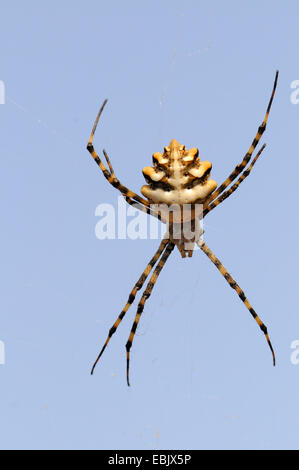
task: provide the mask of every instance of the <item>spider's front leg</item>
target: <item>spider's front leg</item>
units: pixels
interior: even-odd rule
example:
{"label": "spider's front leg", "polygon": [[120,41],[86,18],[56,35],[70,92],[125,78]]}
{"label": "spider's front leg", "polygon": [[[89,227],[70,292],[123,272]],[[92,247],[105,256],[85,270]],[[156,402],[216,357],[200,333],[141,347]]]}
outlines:
{"label": "spider's front leg", "polygon": [[111,328],[110,327],[109,333],[105,342],[92,368],[91,374],[93,374],[95,368],[102,355],[112,336],[116,331],[119,325],[126,314],[129,308],[134,301],[138,291],[142,288],[147,278],[168,244],[169,240],[163,239],[160,244],[158,249],[146,267],[139,279],[134,286],[129,296],[128,301]]}
{"label": "spider's front leg", "polygon": [[110,184],[121,192],[121,193],[125,198],[129,198],[137,202],[141,205],[145,207],[150,207],[150,203],[148,201],[126,187],[119,181],[115,174],[108,156],[105,150],[103,150],[104,155],[108,165],[109,171],[98,155],[94,148],[93,144],[93,140],[94,136],[100,117],[105,106],[108,100],[105,100],[102,105],[95,121],[91,134],[90,138],[87,145],[87,149],[90,153],[95,161],[102,171],[105,177]]}
{"label": "spider's front leg", "polygon": [[166,248],[150,279],[138,305],[136,314],[126,346],[127,356],[127,383],[130,387],[129,375],[130,357],[130,350],[132,346],[134,337],[145,305],[146,301],[150,296],[160,273],[169,257],[175,246],[170,240],[167,240]]}
{"label": "spider's front leg", "polygon": [[275,367],[275,354],[269,336],[267,328],[255,311],[246,296],[244,292],[237,283],[228,272],[221,262],[201,239],[198,243],[198,245],[201,249],[214,264],[228,283],[230,287],[234,289],[248,310],[259,326],[261,330],[264,334],[272,354],[273,360],[273,364]]}

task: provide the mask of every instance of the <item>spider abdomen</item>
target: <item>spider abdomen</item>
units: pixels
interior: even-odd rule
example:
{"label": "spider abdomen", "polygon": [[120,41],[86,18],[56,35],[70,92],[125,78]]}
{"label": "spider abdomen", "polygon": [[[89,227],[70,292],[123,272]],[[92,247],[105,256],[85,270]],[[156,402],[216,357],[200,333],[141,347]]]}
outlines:
{"label": "spider abdomen", "polygon": [[150,201],[156,204],[177,204],[181,205],[186,204],[203,203],[208,197],[217,187],[217,183],[213,180],[209,178],[212,166],[210,162],[206,161],[200,162],[198,154],[198,149],[194,148],[187,150],[174,139],[170,143],[169,147],[165,147],[163,154],[156,152],[153,156],[154,167],[144,167],[143,174],[148,184],[143,186],[141,189],[142,194]]}
{"label": "spider abdomen", "polygon": [[204,202],[207,197],[216,188],[215,181],[210,180],[204,185],[198,184],[192,188],[184,189],[165,190],[158,188],[151,188],[150,186],[146,185],[142,187],[141,191],[144,196],[152,202],[156,204],[163,203],[168,204],[166,205],[176,204],[180,205],[189,204]]}

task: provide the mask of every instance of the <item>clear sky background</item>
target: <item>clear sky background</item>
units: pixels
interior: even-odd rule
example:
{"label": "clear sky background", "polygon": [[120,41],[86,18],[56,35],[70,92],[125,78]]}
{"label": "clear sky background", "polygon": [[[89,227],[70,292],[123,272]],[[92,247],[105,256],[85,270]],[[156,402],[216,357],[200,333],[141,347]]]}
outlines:
{"label": "clear sky background", "polygon": [[[0,340],[5,343],[6,363],[0,366],[0,448],[9,449],[249,449],[299,448],[299,366],[291,364],[291,342],[299,338],[298,299],[298,141],[299,105],[291,104],[291,82],[299,79],[299,1],[195,1],[111,2],[91,1],[28,1],[1,2],[0,77],[6,88],[6,104],[0,105],[1,193],[1,301]],[[93,378],[88,374],[112,324],[126,302],[128,294],[157,247],[158,240],[97,240],[95,208],[103,202],[117,206],[118,192],[110,187],[85,148],[100,104],[107,97],[109,101],[95,139],[97,151],[106,147],[120,181],[138,192],[144,183],[141,169],[151,163],[152,152],[161,151],[173,137],[188,147],[199,146],[201,158],[213,162],[213,178],[220,184],[243,158],[264,116],[277,68],[281,74],[267,130],[262,139],[268,145],[250,176],[237,192],[205,219],[205,241],[240,284],[269,329],[277,357],[277,367],[273,369],[270,351],[263,335],[240,300],[202,251],[196,251],[192,259],[182,260],[176,249],[166,266],[145,309],[132,350],[130,389],[125,382],[125,346],[138,303],[134,304],[109,345]]]}

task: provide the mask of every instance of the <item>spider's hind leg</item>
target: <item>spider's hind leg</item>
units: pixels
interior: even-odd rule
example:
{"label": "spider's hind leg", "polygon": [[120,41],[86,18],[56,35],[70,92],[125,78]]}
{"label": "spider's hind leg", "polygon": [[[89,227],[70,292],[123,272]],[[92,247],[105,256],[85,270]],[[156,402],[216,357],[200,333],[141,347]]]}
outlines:
{"label": "spider's hind leg", "polygon": [[124,197],[128,197],[138,202],[145,207],[149,207],[150,203],[145,199],[140,196],[123,185],[118,179],[115,174],[113,169],[109,157],[104,149],[103,152],[108,164],[109,170],[107,168],[100,158],[94,148],[93,141],[94,136],[100,117],[107,102],[107,98],[103,103],[97,116],[87,145],[87,149],[90,153],[95,161],[102,171],[105,177],[111,185],[115,188],[119,190]]}
{"label": "spider's hind leg", "polygon": [[222,193],[218,198],[211,203],[210,203],[206,209],[204,209],[203,213],[204,217],[205,215],[216,207],[232,194],[247,177],[250,173],[257,160],[266,146],[266,144],[264,144],[258,152],[254,158],[251,163],[246,169],[239,177],[237,181],[227,190]]}
{"label": "spider's hind leg", "polygon": [[256,135],[252,142],[252,143],[248,151],[245,155],[242,161],[233,171],[228,177],[211,195],[208,201],[210,203],[216,199],[235,179],[244,169],[250,160],[253,153],[258,143],[266,128],[269,115],[275,93],[278,79],[279,72],[277,70],[275,77],[272,93],[269,101],[264,119],[262,123],[259,127]]}

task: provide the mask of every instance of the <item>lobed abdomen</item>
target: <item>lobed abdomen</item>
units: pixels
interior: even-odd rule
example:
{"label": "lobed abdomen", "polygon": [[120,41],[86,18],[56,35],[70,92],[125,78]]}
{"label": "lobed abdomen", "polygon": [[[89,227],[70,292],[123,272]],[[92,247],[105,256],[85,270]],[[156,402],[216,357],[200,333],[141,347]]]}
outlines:
{"label": "lobed abdomen", "polygon": [[169,147],[165,147],[163,154],[156,152],[153,156],[154,167],[144,167],[143,174],[148,184],[143,186],[141,189],[142,194],[151,202],[158,204],[165,204],[169,205],[176,204],[180,205],[187,204],[203,203],[217,187],[217,183],[210,178],[210,174],[212,166],[211,162],[205,161],[201,162],[198,153],[198,149],[194,148],[187,150],[175,140],[172,140]]}

